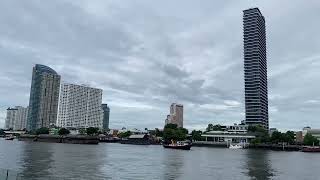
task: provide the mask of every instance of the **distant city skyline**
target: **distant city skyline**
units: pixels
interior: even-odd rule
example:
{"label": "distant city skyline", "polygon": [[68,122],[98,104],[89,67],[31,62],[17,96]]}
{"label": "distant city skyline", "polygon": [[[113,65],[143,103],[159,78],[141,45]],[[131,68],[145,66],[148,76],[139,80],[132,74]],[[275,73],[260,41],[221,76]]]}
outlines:
{"label": "distant city skyline", "polygon": [[0,128],[5,126],[6,108],[18,106],[28,107],[29,103],[31,76],[31,69],[36,64],[43,64],[52,68],[61,75],[63,81],[92,86],[103,89],[103,103],[107,103],[112,110],[110,121],[110,128],[148,128],[163,127],[163,122],[168,112],[168,106],[173,102],[178,102],[184,105],[184,127],[191,129],[204,129],[209,123],[231,125],[245,119],[243,66],[242,11],[249,8],[258,7],[266,18],[267,30],[267,40],[269,107],[269,127],[275,127],[281,130],[299,130],[306,126],[320,128],[320,98],[318,94],[320,87],[317,83],[320,77],[319,69],[320,65],[320,39],[316,36],[320,29],[318,22],[320,4],[316,1],[309,2],[284,0],[280,2],[275,0],[254,2],[249,0],[241,1],[216,2],[205,0],[200,2],[170,1],[152,2],[144,0],[137,2],[104,1],[87,3],[80,1],[61,0],[43,3],[36,1],[21,2],[13,0],[0,2],[0,59]]}

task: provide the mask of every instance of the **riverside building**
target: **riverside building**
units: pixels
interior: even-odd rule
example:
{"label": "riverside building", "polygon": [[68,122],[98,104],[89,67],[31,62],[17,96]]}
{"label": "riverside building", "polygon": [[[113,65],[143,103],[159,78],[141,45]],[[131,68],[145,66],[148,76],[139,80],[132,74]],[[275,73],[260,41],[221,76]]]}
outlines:
{"label": "riverside building", "polygon": [[27,130],[34,130],[43,127],[51,127],[49,126],[56,123],[57,117],[59,94],[60,81],[61,77],[54,70],[47,66],[36,64],[33,68],[32,80],[31,87],[29,104],[29,108],[27,122]]}
{"label": "riverside building", "polygon": [[8,108],[7,110],[7,114],[5,123],[5,127],[6,129],[21,130],[25,129],[27,125],[28,107],[25,107],[17,106],[13,108]]}
{"label": "riverside building", "polygon": [[108,105],[107,104],[103,104],[101,105],[103,112],[103,129],[109,129],[109,123],[110,109]]}
{"label": "riverside building", "polygon": [[245,89],[245,110],[246,114],[245,123],[248,125],[260,125],[267,129],[269,128],[268,111],[268,99],[267,76],[267,70],[266,47],[266,36],[265,19],[264,17],[258,8],[252,8],[243,11],[243,22],[244,44],[244,67]]}
{"label": "riverside building", "polygon": [[101,107],[102,101],[102,89],[93,88],[85,85],[79,85],[67,83],[63,83],[61,87],[59,103],[59,109],[57,122],[57,126],[61,127],[70,128],[85,128],[92,127],[103,128],[103,111]]}
{"label": "riverside building", "polygon": [[170,110],[170,115],[167,115],[167,119],[165,120],[165,124],[176,124],[178,128],[179,127],[183,127],[183,106],[184,105],[180,104],[173,103],[172,105],[171,103]]}

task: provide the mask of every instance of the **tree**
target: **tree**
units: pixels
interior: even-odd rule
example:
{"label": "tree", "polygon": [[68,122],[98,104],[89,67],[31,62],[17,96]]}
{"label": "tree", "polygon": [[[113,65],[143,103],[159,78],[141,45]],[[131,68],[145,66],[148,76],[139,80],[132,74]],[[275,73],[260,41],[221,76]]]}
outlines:
{"label": "tree", "polygon": [[42,127],[38,129],[37,128],[36,133],[37,135],[42,134],[49,134],[49,128],[45,127]]}
{"label": "tree", "polygon": [[177,125],[175,124],[168,124],[164,127],[163,136],[165,143],[170,143],[171,141],[172,140],[177,141],[185,140],[187,136],[188,130],[184,128],[177,128]]}
{"label": "tree", "polygon": [[60,130],[59,128],[58,134],[61,135],[65,135],[70,134],[70,131],[69,130],[65,128],[61,128]]}
{"label": "tree", "polygon": [[155,135],[158,137],[163,137],[163,131],[160,131],[157,127],[155,130]]}
{"label": "tree", "polygon": [[5,133],[3,129],[0,129],[0,135],[5,135]]}
{"label": "tree", "polygon": [[127,132],[122,132],[118,134],[118,137],[121,138],[126,138],[130,136],[131,134],[132,136],[132,132],[130,131],[125,131]]}
{"label": "tree", "polygon": [[259,125],[255,126],[249,126],[248,128],[248,132],[253,133],[256,137],[255,141],[252,142],[256,143],[266,143],[270,142],[270,137],[268,131],[269,130],[267,130],[261,126]]}
{"label": "tree", "polygon": [[90,127],[86,129],[86,131],[87,135],[93,135],[98,133],[99,129],[94,127]]}
{"label": "tree", "polygon": [[79,130],[79,134],[84,135],[86,134],[86,129],[82,128],[80,129]]}
{"label": "tree", "polygon": [[196,141],[200,141],[206,139],[200,135],[202,135],[202,131],[198,131],[194,130],[191,132],[192,139]]}
{"label": "tree", "polygon": [[319,140],[311,134],[309,133],[307,133],[304,138],[304,145],[310,145],[308,146],[315,145],[317,145],[315,146],[319,145]]}
{"label": "tree", "polygon": [[207,129],[206,127],[206,132],[213,131],[221,131],[222,129],[220,124],[215,125],[211,124],[208,124]]}

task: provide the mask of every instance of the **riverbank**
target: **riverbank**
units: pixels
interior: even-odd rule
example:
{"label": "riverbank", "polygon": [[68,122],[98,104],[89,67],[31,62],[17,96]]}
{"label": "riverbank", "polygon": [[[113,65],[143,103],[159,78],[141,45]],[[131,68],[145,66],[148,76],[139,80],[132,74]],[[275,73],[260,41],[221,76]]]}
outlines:
{"label": "riverbank", "polygon": [[45,134],[39,135],[34,135],[22,134],[24,135],[20,135],[18,138],[19,141],[25,141],[44,142],[60,143],[77,144],[98,144],[99,142],[99,138],[96,136],[75,135],[59,136],[61,135],[49,135]]}

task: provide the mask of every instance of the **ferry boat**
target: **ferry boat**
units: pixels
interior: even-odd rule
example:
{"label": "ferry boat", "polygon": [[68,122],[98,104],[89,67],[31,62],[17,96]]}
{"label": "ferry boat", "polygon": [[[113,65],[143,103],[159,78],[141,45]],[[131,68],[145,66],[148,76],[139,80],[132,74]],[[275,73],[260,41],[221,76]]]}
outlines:
{"label": "ferry boat", "polygon": [[163,144],[163,147],[166,148],[177,149],[186,150],[190,150],[192,145],[190,142],[184,141],[177,141],[176,143],[172,141],[171,144]]}

